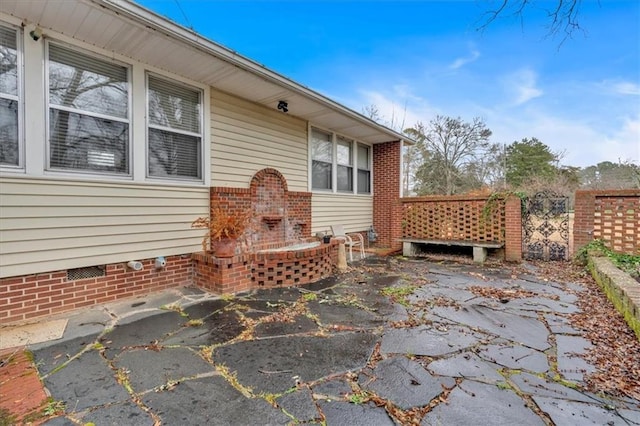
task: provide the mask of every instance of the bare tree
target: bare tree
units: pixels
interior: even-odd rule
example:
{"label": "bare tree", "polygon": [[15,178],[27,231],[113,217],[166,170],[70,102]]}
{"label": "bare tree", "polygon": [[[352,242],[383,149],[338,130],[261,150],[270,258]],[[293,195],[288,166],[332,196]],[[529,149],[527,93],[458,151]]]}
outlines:
{"label": "bare tree", "polygon": [[473,175],[474,179],[482,185],[487,188],[495,190],[500,189],[504,189],[505,184],[504,155],[504,148],[502,144],[494,143],[487,146],[484,152],[479,152],[474,163],[470,164],[468,172]]}
{"label": "bare tree", "polygon": [[464,122],[460,117],[456,118],[442,116],[438,115],[426,126],[420,123],[405,132],[416,140],[421,151],[423,161],[417,175],[418,183],[423,186],[421,193],[441,193],[449,195],[459,192],[462,185],[470,176],[469,171],[478,166],[478,158],[486,154],[490,147],[489,138],[492,133],[480,118],[475,118],[470,122]]}
{"label": "bare tree", "polygon": [[581,187],[587,189],[633,189],[640,188],[640,166],[628,160],[623,162],[621,160],[617,163],[606,161],[579,170],[579,175]]}
{"label": "bare tree", "polygon": [[[415,181],[415,177],[416,171],[421,161],[421,153],[416,145],[408,144],[404,146],[402,159],[403,163],[402,186],[404,195],[409,195],[412,187]],[[396,121],[395,110],[390,121],[385,119],[381,114],[377,105],[371,104],[363,108],[362,114],[376,122],[384,125],[392,129],[397,130],[404,129],[406,113],[406,104],[401,122]],[[400,130],[408,136],[412,137],[406,130]]]}
{"label": "bare tree", "polygon": [[518,18],[523,26],[525,13],[533,9],[538,9],[543,10],[546,14],[548,19],[547,30],[547,34],[552,37],[561,36],[561,45],[567,38],[571,38],[576,31],[584,31],[579,22],[580,7],[583,0],[558,0],[552,2],[537,0],[499,0],[497,6],[485,12],[479,23],[478,29],[482,31],[489,26],[500,17],[514,17]]}
{"label": "bare tree", "polygon": [[365,106],[362,111],[363,115],[378,123],[382,123],[383,119],[384,118],[380,115],[379,108],[374,104],[370,104],[372,105]]}
{"label": "bare tree", "polygon": [[418,145],[405,145],[403,155],[403,172],[402,181],[403,195],[406,196],[410,195],[413,187],[416,181],[416,173],[421,161],[421,154]]}
{"label": "bare tree", "polygon": [[401,116],[396,116],[395,106],[392,110],[390,119],[388,119],[380,113],[378,106],[374,104],[366,106],[362,109],[362,114],[372,120],[389,128],[397,131],[401,131],[405,128],[406,112],[407,108],[406,103]]}

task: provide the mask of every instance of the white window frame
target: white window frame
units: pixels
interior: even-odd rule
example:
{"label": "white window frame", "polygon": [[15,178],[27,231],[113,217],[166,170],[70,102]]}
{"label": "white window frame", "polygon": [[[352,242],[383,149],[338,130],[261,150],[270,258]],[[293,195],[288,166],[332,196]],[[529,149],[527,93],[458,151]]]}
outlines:
{"label": "white window frame", "polygon": [[[373,145],[362,142],[341,134],[336,133],[321,127],[310,124],[308,126],[308,165],[309,169],[308,178],[308,187],[310,192],[323,193],[329,193],[339,195],[369,197],[373,197]],[[313,188],[313,167],[312,148],[313,140],[312,133],[314,130],[331,135],[332,148],[331,177],[331,189]],[[351,150],[352,156],[351,161],[352,183],[352,191],[338,190],[338,175],[337,171],[339,166],[337,158],[338,138],[351,143]],[[357,149],[360,145],[368,148],[369,152],[369,157],[368,161],[369,167],[369,184],[370,192],[366,193],[358,193],[358,156]]]}
{"label": "white window frame", "polygon": [[358,162],[358,151],[357,153],[359,147],[366,147],[368,151],[368,160],[367,158],[369,176],[369,180],[368,184],[369,190],[368,192],[360,192],[357,185],[359,182],[358,172],[365,169],[360,169],[359,164],[356,162],[355,169],[356,181],[354,185],[355,186],[355,190],[358,195],[372,195],[373,191],[372,186],[373,166],[372,156],[373,158],[373,146],[369,145],[360,142],[356,142],[356,153],[355,157]]}
{"label": "white window frame", "polygon": [[[336,154],[335,137],[333,133],[317,127],[309,127],[309,132],[309,188],[314,191],[323,192],[335,192],[336,184],[336,167],[335,162]],[[329,163],[323,160],[317,160],[313,158],[313,130],[330,135],[330,141],[332,145],[331,152],[331,162]],[[331,165],[329,184],[329,188],[313,188],[313,162],[316,161]]]}
{"label": "white window frame", "polygon": [[[90,182],[125,183],[199,188],[211,186],[211,99],[210,86],[199,81],[189,79],[117,53],[98,48],[66,35],[50,30],[40,40],[32,40],[28,35],[30,31],[36,28],[35,24],[22,22],[9,16],[1,16],[0,26],[16,31],[19,68],[19,111],[18,115],[19,153],[18,167],[12,164],[0,165],[0,176],[19,176]],[[127,69],[128,143],[128,174],[105,170],[92,170],[89,164],[83,169],[50,167],[51,146],[49,142],[50,134],[49,73],[49,43],[110,63],[120,65]],[[200,168],[201,179],[161,178],[147,178],[146,128],[146,78],[147,72],[200,91],[200,118],[201,122],[200,145]],[[109,150],[94,150],[93,162],[103,164],[110,161]],[[77,111],[83,115],[86,111]],[[108,113],[106,118],[112,119]]]}
{"label": "white window frame", "polygon": [[[79,175],[80,176],[98,176],[116,180],[121,179],[132,179],[134,174],[133,151],[134,140],[133,139],[133,132],[134,122],[132,118],[133,101],[132,72],[133,65],[119,61],[80,47],[57,41],[46,40],[44,56],[44,70],[45,82],[44,86],[45,94],[45,134],[46,136],[45,171],[49,173]],[[91,58],[124,67],[127,72],[127,114],[126,118],[112,116],[94,112],[59,106],[57,105],[52,106],[50,102],[49,88],[50,58],[49,60],[51,44],[73,51]],[[51,148],[50,139],[51,135],[50,122],[50,112],[51,108],[67,111],[74,113],[126,123],[128,127],[128,144],[127,148],[128,168],[128,173],[114,173],[80,169],[64,168],[51,167]]]}
{"label": "white window frame", "polygon": [[24,124],[24,61],[24,31],[16,26],[4,22],[0,22],[0,26],[4,28],[15,32],[16,39],[17,81],[17,95],[4,94],[0,93],[0,98],[4,99],[13,100],[18,102],[17,140],[18,148],[18,164],[0,164],[0,170],[5,171],[24,171],[25,167]]}
{"label": "white window frame", "polygon": [[[205,167],[203,159],[206,158],[204,150],[205,142],[204,131],[205,127],[204,118],[205,105],[204,96],[204,92],[201,88],[188,84],[182,82],[175,79],[151,72],[147,71],[145,74],[145,135],[146,162],[145,173],[146,178],[150,180],[197,182],[204,182]],[[192,132],[185,130],[172,128],[151,123],[151,114],[149,110],[149,96],[150,88],[149,79],[150,77],[190,90],[198,94],[199,115],[198,117],[199,133]],[[151,176],[151,151],[149,147],[149,139],[150,129],[158,130],[181,135],[196,137],[200,139],[197,156],[197,164],[199,176],[195,177],[181,176]]]}
{"label": "white window frame", "polygon": [[[146,115],[145,126],[146,168],[146,177],[150,180],[162,180],[196,182],[204,182],[204,176],[206,169],[203,159],[206,158],[204,149],[205,143],[204,131],[205,127],[204,117],[205,109],[204,92],[201,88],[158,74],[151,72],[145,72],[145,97],[146,101],[145,106]],[[151,114],[149,110],[149,77],[151,77],[192,91],[198,94],[199,110],[198,122],[199,128],[199,133],[189,131],[181,129],[176,129],[151,123]],[[151,151],[149,147],[149,129],[153,129],[181,135],[196,137],[200,139],[197,156],[197,164],[199,176],[195,177],[181,176],[152,176],[150,168],[151,164]]]}
{"label": "white window frame", "polygon": [[[356,154],[355,155],[354,148],[357,144],[352,140],[339,135],[334,136],[335,141],[336,153],[335,157],[336,167],[336,188],[337,192],[346,193],[354,193],[354,187],[356,182],[354,172],[354,162]],[[340,183],[339,174],[338,172],[341,167],[350,168],[351,174],[351,190],[339,189]],[[349,145],[350,155],[350,164],[343,164],[339,162],[338,155],[338,150],[341,144],[347,143]]]}

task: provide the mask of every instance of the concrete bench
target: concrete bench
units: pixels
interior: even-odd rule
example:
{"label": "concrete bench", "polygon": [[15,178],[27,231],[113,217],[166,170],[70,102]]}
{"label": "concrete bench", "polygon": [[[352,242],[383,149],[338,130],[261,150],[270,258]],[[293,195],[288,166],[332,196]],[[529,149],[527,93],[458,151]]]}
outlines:
{"label": "concrete bench", "polygon": [[460,240],[440,240],[418,239],[401,239],[403,246],[403,256],[414,256],[419,253],[418,246],[428,244],[435,245],[456,246],[473,247],[473,258],[474,262],[481,264],[486,260],[488,249],[498,249],[503,247],[505,243],[493,242],[479,242]]}

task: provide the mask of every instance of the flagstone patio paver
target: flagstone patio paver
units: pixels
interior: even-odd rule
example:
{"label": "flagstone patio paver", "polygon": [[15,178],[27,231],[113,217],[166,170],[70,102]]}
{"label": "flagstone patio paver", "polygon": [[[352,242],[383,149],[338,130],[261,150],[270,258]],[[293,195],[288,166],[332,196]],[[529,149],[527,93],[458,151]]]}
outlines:
{"label": "flagstone patio paver", "polygon": [[[64,415],[44,421],[47,426],[80,424],[255,425],[259,424],[400,425],[408,418],[423,425],[460,424],[640,424],[640,401],[606,394],[596,395],[583,390],[584,375],[596,369],[582,357],[590,343],[568,320],[568,313],[579,311],[575,296],[581,286],[543,281],[528,273],[515,278],[511,270],[450,263],[430,263],[424,259],[370,258],[359,263],[347,273],[303,287],[259,290],[223,299],[197,289],[187,288],[90,309],[69,318],[69,325],[61,340],[31,346],[39,373],[53,400],[65,403]],[[415,290],[407,296],[387,297],[380,293],[383,288]],[[20,376],[2,383],[3,393],[14,388],[20,385]],[[510,294],[504,301],[495,295]]]}

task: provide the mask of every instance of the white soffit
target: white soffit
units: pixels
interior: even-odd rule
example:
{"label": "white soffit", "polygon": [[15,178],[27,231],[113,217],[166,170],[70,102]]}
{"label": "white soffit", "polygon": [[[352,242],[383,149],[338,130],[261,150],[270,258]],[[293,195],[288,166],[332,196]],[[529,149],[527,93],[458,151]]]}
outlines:
{"label": "white soffit", "polygon": [[32,0],[0,0],[0,12],[16,17],[28,25],[40,25],[45,35],[48,29],[98,47],[211,86],[215,88],[274,109],[280,99],[288,101],[289,114],[303,119],[312,123],[369,143],[376,143],[407,139],[406,137],[373,121],[314,91],[268,69],[259,64],[166,19],[128,0],[74,0],[54,1]]}

